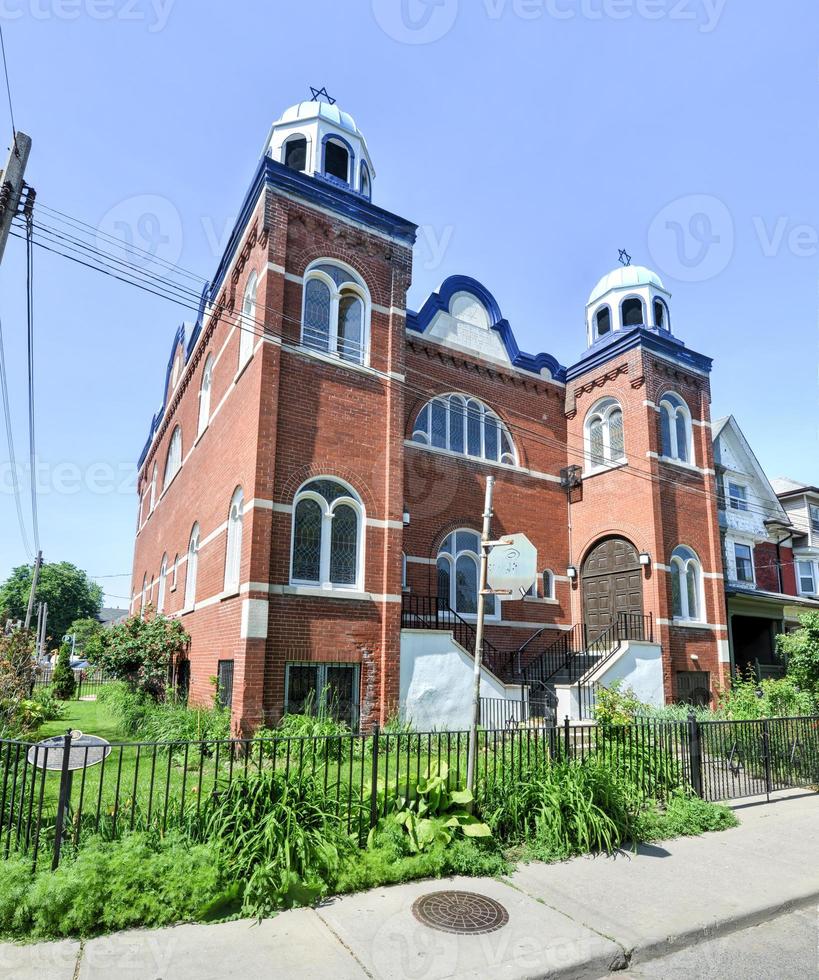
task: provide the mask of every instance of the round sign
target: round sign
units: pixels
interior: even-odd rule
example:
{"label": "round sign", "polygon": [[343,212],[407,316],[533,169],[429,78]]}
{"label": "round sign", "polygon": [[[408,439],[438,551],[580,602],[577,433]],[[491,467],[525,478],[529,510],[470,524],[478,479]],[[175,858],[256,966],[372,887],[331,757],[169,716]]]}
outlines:
{"label": "round sign", "polygon": [[518,533],[503,537],[504,543],[494,546],[489,554],[487,572],[487,583],[492,590],[508,590],[512,592],[526,592],[533,584],[537,575],[537,550],[524,533]]}
{"label": "round sign", "polygon": [[[85,734],[80,731],[73,731],[68,763],[69,771],[86,768],[99,763],[111,753],[110,743],[101,737]],[[31,746],[28,753],[28,762],[38,768],[44,768],[48,770],[61,770],[63,766],[64,736],[53,736]]]}

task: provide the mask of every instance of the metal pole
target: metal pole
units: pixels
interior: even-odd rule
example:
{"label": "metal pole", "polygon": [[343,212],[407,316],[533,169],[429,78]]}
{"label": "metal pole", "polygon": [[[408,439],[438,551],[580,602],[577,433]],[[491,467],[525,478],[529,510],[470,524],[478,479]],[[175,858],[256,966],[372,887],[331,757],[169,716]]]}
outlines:
{"label": "metal pole", "polygon": [[481,667],[485,612],[485,593],[487,589],[487,577],[488,557],[490,548],[492,508],[494,481],[493,475],[486,478],[485,503],[483,517],[478,595],[474,661],[474,680],[472,706],[472,719],[469,734],[467,772],[467,787],[470,792],[474,792],[474,782],[477,751],[477,731],[479,722]]}
{"label": "metal pole", "polygon": [[72,737],[72,733],[69,729],[64,736],[63,745],[63,753],[57,811],[55,825],[55,835],[52,865],[52,870],[56,870],[59,864],[63,833],[65,815],[70,797],[71,779],[71,772],[69,767]]}
{"label": "metal pole", "polygon": [[25,619],[24,626],[25,630],[29,629],[31,620],[42,561],[42,551],[38,551],[35,562],[32,581]]}
{"label": "metal pole", "polygon": [[13,136],[13,140],[5,170],[0,175],[0,263],[2,260],[6,244],[12,225],[12,220],[17,214],[24,183],[23,177],[31,148],[31,138],[18,130]]}
{"label": "metal pole", "polygon": [[46,631],[48,611],[48,603],[42,603],[41,626],[40,647],[38,660],[44,654],[46,645]]}

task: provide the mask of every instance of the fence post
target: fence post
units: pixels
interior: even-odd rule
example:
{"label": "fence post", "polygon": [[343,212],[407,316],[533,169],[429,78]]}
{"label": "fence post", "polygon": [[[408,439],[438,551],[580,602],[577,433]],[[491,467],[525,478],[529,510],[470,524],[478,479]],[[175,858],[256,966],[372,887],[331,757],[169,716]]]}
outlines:
{"label": "fence post", "polygon": [[569,760],[570,746],[570,719],[568,715],[566,715],[564,721],[564,751],[566,760]]}
{"label": "fence post", "polygon": [[699,723],[692,709],[688,716],[689,749],[692,787],[694,792],[703,799],[702,758]]}
{"label": "fence post", "polygon": [[63,752],[59,792],[55,825],[55,833],[52,870],[56,870],[59,864],[63,832],[65,812],[67,808],[71,781],[71,773],[69,766],[72,737],[71,729],[64,734],[63,745]]}
{"label": "fence post", "polygon": [[770,755],[770,736],[769,723],[768,719],[764,719],[762,736],[765,765],[766,796],[769,803],[772,789],[771,756]]}
{"label": "fence post", "polygon": [[380,726],[377,721],[373,727],[372,740],[373,738],[371,778],[370,825],[371,829],[376,826],[378,815],[378,805],[377,796],[378,774],[379,746]]}

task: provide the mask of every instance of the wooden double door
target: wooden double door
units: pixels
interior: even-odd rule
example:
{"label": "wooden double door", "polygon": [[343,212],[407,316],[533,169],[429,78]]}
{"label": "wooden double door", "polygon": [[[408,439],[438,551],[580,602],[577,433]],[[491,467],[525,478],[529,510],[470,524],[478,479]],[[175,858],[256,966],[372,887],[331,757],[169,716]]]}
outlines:
{"label": "wooden double door", "polygon": [[581,574],[583,613],[587,642],[591,642],[616,621],[620,612],[643,616],[643,571],[637,550],[630,542],[622,538],[612,537],[604,540],[595,546],[584,561]]}

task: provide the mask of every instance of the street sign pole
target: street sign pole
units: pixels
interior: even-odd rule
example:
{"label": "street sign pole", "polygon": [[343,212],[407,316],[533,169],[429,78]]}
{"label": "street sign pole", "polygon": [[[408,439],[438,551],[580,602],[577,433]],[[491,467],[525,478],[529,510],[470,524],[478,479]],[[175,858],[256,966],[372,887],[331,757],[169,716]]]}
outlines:
{"label": "street sign pole", "polygon": [[479,575],[474,664],[474,680],[472,706],[472,717],[469,734],[467,770],[467,787],[470,792],[474,792],[475,771],[477,751],[477,732],[479,720],[482,649],[484,629],[488,558],[491,546],[490,541],[494,480],[494,476],[488,476],[486,481],[485,500],[481,540],[481,551]]}

